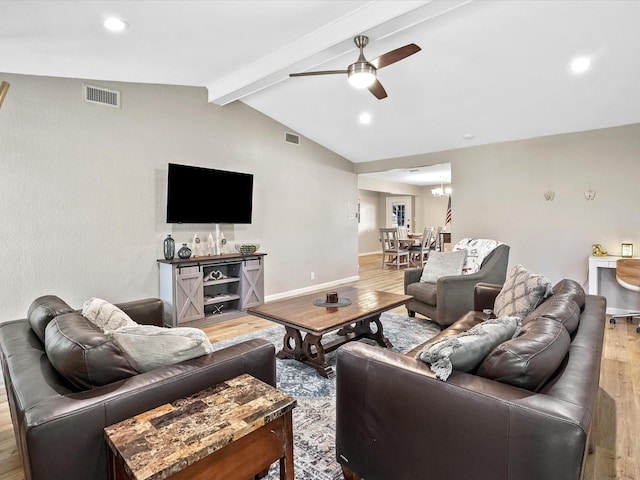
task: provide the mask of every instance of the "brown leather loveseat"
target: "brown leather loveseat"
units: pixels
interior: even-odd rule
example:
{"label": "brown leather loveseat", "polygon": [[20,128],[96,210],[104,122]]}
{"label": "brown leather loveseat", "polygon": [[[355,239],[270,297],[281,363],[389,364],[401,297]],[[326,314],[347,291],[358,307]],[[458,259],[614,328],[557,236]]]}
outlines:
{"label": "brown leather loveseat", "polygon": [[[446,381],[436,378],[429,365],[414,357],[424,344],[405,355],[361,343],[352,343],[339,348],[337,359],[337,405],[336,454],[347,479],[393,480],[578,480],[582,474],[597,396],[605,321],[606,298],[586,294],[579,283],[564,279],[553,287],[553,294],[522,320],[522,331],[517,337],[497,346],[473,372],[454,371]],[[479,284],[474,292],[474,309],[428,343],[468,329],[490,317],[484,309],[492,309],[501,286]]]}
{"label": "brown leather loveseat", "polygon": [[[30,307],[28,318],[0,323],[0,357],[9,406],[18,448],[27,480],[103,480],[107,478],[107,454],[103,428],[142,412],[196,392],[241,374],[246,373],[275,386],[275,353],[273,344],[263,340],[251,340],[176,364],[157,368],[145,373],[130,375],[122,365],[108,342],[98,342],[90,347],[93,359],[113,367],[110,374],[123,377],[116,381],[89,389],[78,389],[56,370],[48,359],[44,341],[44,333],[48,324],[55,319],[63,320],[72,335],[74,321],[86,333],[88,327],[82,316],[57,297],[45,296],[36,300]],[[160,299],[145,299],[117,305],[137,323],[161,326],[163,318],[163,305]],[[90,333],[83,338],[99,338],[102,333]],[[84,371],[93,380],[100,372]],[[87,347],[76,341],[80,349]]]}

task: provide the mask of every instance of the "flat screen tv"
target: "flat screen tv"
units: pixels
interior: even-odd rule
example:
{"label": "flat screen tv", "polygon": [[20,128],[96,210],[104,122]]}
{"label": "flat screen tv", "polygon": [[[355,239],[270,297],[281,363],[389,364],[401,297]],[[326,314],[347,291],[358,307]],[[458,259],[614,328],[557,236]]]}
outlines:
{"label": "flat screen tv", "polygon": [[167,223],[205,223],[250,224],[252,219],[253,174],[250,174],[168,163],[167,211]]}

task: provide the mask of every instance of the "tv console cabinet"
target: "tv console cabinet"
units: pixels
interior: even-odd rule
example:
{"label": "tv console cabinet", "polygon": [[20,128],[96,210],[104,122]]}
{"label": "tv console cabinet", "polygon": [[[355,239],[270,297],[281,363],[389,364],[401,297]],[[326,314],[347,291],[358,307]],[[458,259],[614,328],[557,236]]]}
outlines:
{"label": "tv console cabinet", "polygon": [[160,297],[164,303],[164,324],[169,327],[186,326],[214,323],[239,316],[249,307],[264,304],[264,254],[257,252],[249,255],[230,254],[196,257],[185,259],[157,260],[160,272]]}

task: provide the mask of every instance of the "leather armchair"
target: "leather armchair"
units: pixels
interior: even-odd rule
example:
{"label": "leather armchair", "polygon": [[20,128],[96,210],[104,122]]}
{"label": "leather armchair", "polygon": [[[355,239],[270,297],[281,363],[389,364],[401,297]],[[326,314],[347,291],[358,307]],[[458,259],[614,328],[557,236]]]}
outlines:
{"label": "leather armchair", "polygon": [[[28,318],[0,323],[0,360],[12,422],[26,480],[107,480],[107,450],[103,429],[107,426],[161,405],[194,393],[244,373],[248,373],[265,382],[275,386],[275,350],[272,343],[260,339],[250,340],[189,360],[166,366],[88,390],[78,391],[56,371],[48,360],[44,345],[33,329]],[[117,305],[137,323],[163,325],[163,305],[160,299],[147,299]],[[50,295],[40,303],[40,310],[53,311],[62,301]],[[29,312],[32,321],[38,312]]]}
{"label": "leather armchair", "polygon": [[478,272],[466,275],[457,275],[440,277],[435,284],[420,282],[422,272],[421,268],[406,269],[404,277],[404,293],[414,297],[406,305],[409,316],[414,316],[416,312],[422,314],[438,324],[445,326],[451,325],[464,314],[473,309],[474,287],[479,283],[486,283],[502,285],[506,278],[510,247],[502,243],[492,251],[484,260]]}

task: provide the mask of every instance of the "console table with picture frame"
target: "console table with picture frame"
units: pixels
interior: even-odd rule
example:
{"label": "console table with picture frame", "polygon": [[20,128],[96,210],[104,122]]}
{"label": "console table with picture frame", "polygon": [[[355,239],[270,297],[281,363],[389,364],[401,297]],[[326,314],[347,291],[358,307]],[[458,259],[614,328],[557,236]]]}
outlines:
{"label": "console table with picture frame", "polygon": [[219,322],[240,316],[249,307],[264,304],[264,258],[266,254],[257,252],[252,254],[245,255],[234,253],[210,256],[194,257],[187,259],[158,259],[160,274],[160,296],[164,304],[164,324],[169,327],[184,326],[195,326]]}

